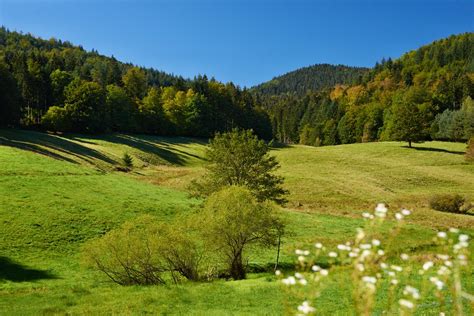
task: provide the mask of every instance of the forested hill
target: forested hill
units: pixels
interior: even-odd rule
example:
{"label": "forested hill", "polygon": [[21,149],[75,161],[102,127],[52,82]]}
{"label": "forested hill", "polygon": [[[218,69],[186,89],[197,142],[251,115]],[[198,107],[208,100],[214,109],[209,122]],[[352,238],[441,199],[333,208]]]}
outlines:
{"label": "forested hill", "polygon": [[364,75],[360,81],[354,84],[340,84],[326,90],[309,92],[302,96],[286,95],[262,97],[261,101],[271,116],[274,137],[280,141],[313,145],[324,145],[385,140],[405,140],[413,142],[434,139],[462,141],[474,136],[474,33],[464,33],[439,40],[405,54],[396,60],[383,60]]}
{"label": "forested hill", "polygon": [[358,67],[352,67],[341,65],[317,64],[311,66],[305,67],[292,71],[280,76],[276,77],[269,81],[258,85],[250,89],[254,92],[264,95],[295,94],[299,96],[303,95],[308,91],[315,91],[324,88],[332,87],[338,84],[350,84],[359,80],[370,70],[368,68]]}
{"label": "forested hill", "polygon": [[16,126],[54,131],[98,133],[115,131],[208,137],[217,131],[224,131],[235,127],[252,128],[262,137],[271,138],[271,126],[266,113],[260,110],[253,97],[247,90],[243,90],[231,83],[225,84],[200,76],[190,80],[152,69],[139,67],[101,55],[96,51],[86,51],[80,46],[56,39],[44,40],[28,34],[12,32],[1,26],[0,31],[0,126]]}

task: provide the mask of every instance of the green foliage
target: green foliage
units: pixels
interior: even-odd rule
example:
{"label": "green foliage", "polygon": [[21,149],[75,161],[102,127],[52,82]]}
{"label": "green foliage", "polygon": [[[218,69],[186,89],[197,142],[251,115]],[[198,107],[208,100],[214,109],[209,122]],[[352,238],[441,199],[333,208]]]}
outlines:
{"label": "green foliage", "polygon": [[[462,213],[463,209],[462,207],[465,202],[465,198],[458,194],[439,194],[431,197],[429,204],[432,209],[444,212],[457,213]],[[466,211],[468,210],[463,210]]]}
{"label": "green foliage", "polygon": [[42,122],[48,130],[57,131],[67,131],[71,130],[71,120],[70,116],[68,112],[65,108],[57,106],[51,106],[42,118]]}
{"label": "green foliage", "polygon": [[136,129],[135,127],[136,123],[135,120],[136,112],[136,108],[133,103],[131,98],[127,94],[123,88],[116,85],[108,85],[106,89],[106,104],[105,104],[108,116],[108,124],[109,128],[115,131],[132,131]]}
{"label": "green foliage", "polygon": [[466,155],[465,153],[466,160],[474,162],[474,137],[471,137],[468,143],[466,150]]}
{"label": "green foliage", "polygon": [[[61,131],[69,131],[93,133],[108,131],[156,133],[167,135],[177,135],[209,137],[218,131],[226,131],[233,127],[250,128],[254,129],[258,135],[271,140],[271,124],[267,114],[260,108],[259,103],[247,90],[237,87],[231,83],[225,84],[199,76],[190,81],[152,69],[140,68],[100,55],[95,51],[87,52],[81,47],[53,39],[46,41],[32,36],[8,31],[5,27],[0,27],[0,102],[0,126],[29,126],[52,129],[50,113],[46,120],[41,120],[51,106],[66,108],[68,122],[59,122],[58,110],[54,108],[54,129]],[[43,121],[49,125],[42,125]]]}
{"label": "green foliage", "polygon": [[122,161],[125,167],[130,168],[134,167],[133,166],[133,159],[131,155],[126,152],[127,153],[124,153],[122,157]]}
{"label": "green foliage", "polygon": [[428,135],[429,119],[431,109],[431,105],[427,102],[421,103],[416,103],[421,101],[411,94],[407,94],[402,97],[400,96],[394,100],[394,104],[391,110],[390,122],[388,126],[390,133],[392,139],[409,142],[409,147],[411,147],[412,142],[419,142],[427,139]]}
{"label": "green foliage", "polygon": [[85,265],[98,270],[104,273],[114,282],[123,285],[131,285],[138,284],[142,285],[161,284],[165,283],[163,275],[166,270],[166,264],[160,254],[160,250],[162,243],[160,227],[153,223],[153,219],[148,216],[142,216],[135,220],[123,224],[119,229],[109,232],[104,236],[100,238],[89,242],[84,246],[83,253],[83,258]]}
{"label": "green foliage", "polygon": [[269,147],[263,140],[259,140],[257,136],[250,130],[241,130],[235,129],[230,132],[224,133],[218,133],[210,143],[206,156],[209,163],[206,166],[207,172],[203,181],[197,183],[197,188],[200,194],[207,195],[220,190],[222,187],[235,185],[247,187],[259,201],[270,200],[282,204],[286,202],[284,195],[288,192],[282,188],[283,178],[273,173],[280,167],[274,156],[269,156]]}
{"label": "green foliage", "polygon": [[319,90],[323,88],[331,87],[337,84],[350,84],[359,80],[363,75],[367,73],[369,69],[360,67],[352,67],[341,65],[318,64],[301,68],[283,75],[274,78],[270,81],[260,84],[251,89],[255,92],[264,95],[277,95],[289,93],[301,96],[308,91],[312,91]]}
{"label": "green foliage", "polygon": [[189,232],[180,226],[160,223],[155,217],[148,215],[142,215],[135,219],[124,223],[120,228],[108,232],[104,236],[86,243],[82,250],[83,264],[103,273],[114,282],[123,285],[141,285],[164,284],[169,276],[176,283],[183,277],[189,280],[200,280],[200,274],[199,265],[203,255],[198,249],[195,241],[191,239]]}
{"label": "green foliage", "polygon": [[16,84],[15,78],[10,74],[6,66],[0,61],[0,126],[16,125],[19,123],[20,113],[20,93]]}
{"label": "green foliage", "polygon": [[[288,86],[288,94],[281,94],[278,87],[287,85],[285,80],[279,78],[254,89],[264,89],[265,95],[256,94],[271,117],[274,136],[279,142],[318,145],[328,145],[381,140],[395,140],[399,139],[417,141],[433,138],[438,139],[459,141],[468,139],[474,129],[472,111],[461,110],[461,104],[468,103],[474,96],[474,78],[472,74],[472,50],[474,46],[474,33],[465,33],[434,42],[404,55],[396,60],[383,60],[372,69],[363,73],[362,78],[342,84],[333,83],[331,87],[312,86],[313,91],[306,91],[308,85],[302,84],[302,90],[297,86]],[[434,118],[447,110],[445,117],[440,117],[433,123]],[[410,115],[414,115],[412,127],[408,125]],[[297,77],[298,70],[295,74],[294,84],[299,84]],[[335,79],[343,69],[336,69]],[[337,126],[337,134],[335,138],[333,125]],[[398,118],[405,119],[405,123],[397,122]],[[305,79],[306,70],[300,73]],[[295,91],[297,95],[290,94]],[[466,125],[468,130],[466,137]]]}
{"label": "green foliage", "polygon": [[126,73],[123,75],[122,80],[124,87],[128,94],[131,98],[140,99],[144,97],[146,93],[147,89],[147,83],[146,76],[145,72],[141,69],[137,67],[133,67],[128,69]]}
{"label": "green foliage", "polygon": [[71,124],[71,130],[76,131],[83,131],[93,133],[103,131],[107,128],[104,124],[106,114],[105,103],[105,92],[101,86],[94,82],[73,81],[65,90],[65,104],[64,108],[69,116]]}
{"label": "green foliage", "polygon": [[283,232],[283,225],[276,212],[275,207],[267,202],[263,203],[257,201],[249,190],[243,187],[231,186],[219,191],[211,195],[206,202],[202,213],[200,214],[202,223],[201,228],[208,245],[222,256],[230,276],[236,280],[244,279],[246,275],[244,254],[249,251],[249,247],[254,244],[266,247],[272,247],[276,245],[278,238]]}

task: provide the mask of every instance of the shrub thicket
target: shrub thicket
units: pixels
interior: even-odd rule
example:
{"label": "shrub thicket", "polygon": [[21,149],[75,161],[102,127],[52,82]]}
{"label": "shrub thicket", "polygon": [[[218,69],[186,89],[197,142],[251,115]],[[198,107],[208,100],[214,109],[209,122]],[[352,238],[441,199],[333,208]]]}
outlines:
{"label": "shrub thicket", "polygon": [[458,194],[440,194],[438,195],[434,195],[430,200],[430,207],[435,210],[446,212],[457,213],[462,213],[466,211],[462,208],[465,202],[465,198]]}
{"label": "shrub thicket", "polygon": [[88,242],[83,249],[83,260],[86,266],[96,269],[104,273],[113,281],[122,285],[142,285],[163,284],[170,278],[176,283],[183,277],[190,280],[198,280],[200,276],[199,266],[202,256],[194,241],[185,230],[173,225],[162,225],[153,216],[145,215],[125,223],[119,228],[110,232],[98,239]]}

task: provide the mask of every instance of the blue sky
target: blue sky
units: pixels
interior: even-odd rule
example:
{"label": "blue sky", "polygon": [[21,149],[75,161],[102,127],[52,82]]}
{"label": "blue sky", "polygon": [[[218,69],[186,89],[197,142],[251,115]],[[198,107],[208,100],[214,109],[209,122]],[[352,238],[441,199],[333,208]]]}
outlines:
{"label": "blue sky", "polygon": [[27,32],[46,38],[54,37],[80,44],[87,49],[96,49],[102,54],[113,55],[120,60],[158,69],[188,77],[203,73],[225,82],[232,81],[242,86],[251,86],[300,67],[318,63],[344,64],[358,66],[372,66],[383,57],[398,57],[405,52],[440,38],[455,34],[474,30],[474,0],[465,1],[375,0],[371,1],[329,0],[323,1],[311,0],[202,0],[108,1],[104,0],[88,1],[60,0],[0,0],[0,23],[12,30]]}

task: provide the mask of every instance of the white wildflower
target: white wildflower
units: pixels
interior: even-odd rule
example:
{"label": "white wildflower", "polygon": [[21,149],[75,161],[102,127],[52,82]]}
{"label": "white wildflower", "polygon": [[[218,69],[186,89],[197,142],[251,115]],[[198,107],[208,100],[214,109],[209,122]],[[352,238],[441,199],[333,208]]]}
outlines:
{"label": "white wildflower", "polygon": [[299,282],[301,285],[307,285],[307,283],[308,283],[306,279],[300,279]]}
{"label": "white wildflower", "polygon": [[363,272],[365,269],[364,265],[360,263],[356,265],[357,270],[360,270],[358,271]]}
{"label": "white wildflower", "polygon": [[303,255],[304,251],[299,249],[296,249],[295,252],[296,255]]}
{"label": "white wildflower", "polygon": [[371,216],[371,214],[367,212],[363,212],[362,215],[364,218],[370,218]]}
{"label": "white wildflower", "polygon": [[379,246],[381,244],[380,240],[376,239],[373,239],[372,241],[372,245],[377,246]]}
{"label": "white wildflower", "polygon": [[335,258],[339,255],[335,252],[330,252],[328,253],[329,257],[334,258]]}
{"label": "white wildflower", "polygon": [[403,268],[399,266],[395,265],[391,265],[391,269],[395,271],[399,272],[403,271]]}
{"label": "white wildflower", "polygon": [[280,276],[282,274],[280,270],[276,270],[275,273],[276,276]]}
{"label": "white wildflower", "polygon": [[425,270],[425,271],[429,269],[434,265],[432,261],[428,261],[424,263],[423,266],[423,270]]}
{"label": "white wildflower", "polygon": [[449,258],[449,256],[445,254],[437,254],[436,257],[442,260],[448,260]]}
{"label": "white wildflower", "polygon": [[370,276],[363,276],[362,279],[363,282],[368,283],[375,284],[377,281],[378,280],[374,277]]}
{"label": "white wildflower", "polygon": [[324,246],[322,244],[318,242],[319,243],[315,243],[315,247],[319,249],[320,249]]}
{"label": "white wildflower", "polygon": [[356,238],[357,240],[361,240],[365,237],[365,233],[363,229],[359,228],[357,228],[357,233]]}
{"label": "white wildflower", "polygon": [[315,311],[315,308],[309,305],[308,301],[304,301],[301,305],[298,306],[298,311],[302,312],[303,314],[307,314],[311,313]]}
{"label": "white wildflower", "polygon": [[351,251],[350,253],[349,251],[349,257],[352,258],[357,257],[357,253]]}
{"label": "white wildflower", "polygon": [[404,216],[400,213],[396,213],[395,216],[396,219],[398,220],[402,220]]}
{"label": "white wildflower", "polygon": [[388,265],[387,264],[382,262],[380,265],[381,268],[383,269],[387,269],[388,267]]}
{"label": "white wildflower", "polygon": [[437,237],[442,238],[443,238],[443,239],[447,237],[447,236],[446,232],[441,232],[443,231],[437,233]]}
{"label": "white wildflower", "polygon": [[410,295],[415,299],[419,299],[420,297],[419,290],[411,286],[407,285],[404,290],[403,293],[405,295]]}
{"label": "white wildflower", "polygon": [[392,279],[390,283],[393,285],[396,285],[400,282],[396,279]]}
{"label": "white wildflower", "polygon": [[282,280],[282,284],[283,283],[286,285],[292,285],[296,284],[296,280],[295,277],[291,276],[289,276],[289,277]]}
{"label": "white wildflower", "polygon": [[401,259],[405,261],[409,259],[409,256],[407,254],[403,253],[400,255]]}
{"label": "white wildflower", "polygon": [[361,244],[360,247],[360,249],[370,249],[372,247],[371,244]]}
{"label": "white wildflower", "polygon": [[469,236],[465,234],[461,234],[460,236],[459,234],[459,241],[462,242],[467,242],[469,238]]}
{"label": "white wildflower", "polygon": [[400,299],[399,302],[400,305],[409,309],[413,309],[414,308],[414,304],[410,301],[405,299]]}
{"label": "white wildflower", "polygon": [[327,276],[328,274],[328,270],[324,269],[321,269],[320,274],[324,276]]}
{"label": "white wildflower", "polygon": [[317,265],[313,265],[311,269],[312,269],[312,271],[316,272],[321,270],[321,268]]}
{"label": "white wildflower", "polygon": [[301,279],[305,277],[300,273],[296,272],[295,275],[296,278]]}
{"label": "white wildflower", "polygon": [[442,290],[444,286],[444,283],[442,281],[435,277],[430,277],[430,281],[436,286],[438,290]]}
{"label": "white wildflower", "polygon": [[305,257],[303,256],[298,256],[298,261],[300,262],[304,262],[305,261]]}
{"label": "white wildflower", "polygon": [[444,262],[444,265],[448,267],[452,267],[453,265],[453,263],[451,261],[447,260]]}
{"label": "white wildflower", "polygon": [[459,234],[459,229],[455,228],[449,228],[449,232],[457,234],[458,232]]}
{"label": "white wildflower", "polygon": [[377,251],[377,253],[379,256],[383,256],[385,254],[384,250],[380,249]]}
{"label": "white wildflower", "polygon": [[304,252],[303,250],[303,255],[306,256],[308,256],[310,254],[309,250],[305,250]]}
{"label": "white wildflower", "polygon": [[405,216],[409,216],[411,213],[411,211],[406,209],[403,209],[401,212],[401,214]]}

